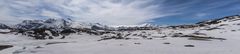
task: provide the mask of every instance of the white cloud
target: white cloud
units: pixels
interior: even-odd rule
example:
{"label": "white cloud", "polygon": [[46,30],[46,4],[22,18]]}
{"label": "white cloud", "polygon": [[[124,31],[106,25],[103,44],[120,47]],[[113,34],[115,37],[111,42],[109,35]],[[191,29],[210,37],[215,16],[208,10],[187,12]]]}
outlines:
{"label": "white cloud", "polygon": [[58,13],[47,10],[43,10],[45,11],[42,11],[41,16],[45,16],[51,18],[57,18],[55,19],[59,18],[63,18],[61,16],[60,17]]}
{"label": "white cloud", "polygon": [[[163,14],[164,13],[159,12],[159,10],[161,7],[160,8],[158,3],[158,5],[148,5],[152,2],[155,2],[152,0],[135,0],[131,1],[123,0],[119,0],[116,2],[113,1],[115,0],[71,0],[66,6],[62,6],[74,12],[70,14],[71,16],[75,17],[75,19],[79,21],[92,22],[97,22],[107,24],[114,24],[112,25],[119,24],[136,24],[145,22],[152,19],[168,15],[167,13]],[[145,7],[141,7],[144,6],[145,4]]]}
{"label": "white cloud", "polygon": [[[0,10],[1,8],[0,13],[0,23],[4,23],[9,24],[15,23],[18,19],[18,18],[13,17],[9,15],[9,9],[6,7],[5,7],[3,3],[0,3]],[[0,1],[1,2],[3,1],[0,0]]]}
{"label": "white cloud", "polygon": [[[1,21],[11,21],[11,20],[16,18],[17,19],[21,18],[24,19],[30,19],[28,18],[34,19],[38,19],[40,15],[41,16],[46,16],[52,18],[64,18],[64,16],[71,16],[73,20],[84,22],[105,23],[103,24],[116,25],[137,24],[147,22],[152,20],[153,19],[161,17],[166,16],[173,14],[174,13],[165,13],[161,12],[161,8],[160,5],[162,4],[150,4],[155,1],[151,0],[16,0],[18,1],[13,0],[7,1],[9,0],[1,0],[0,5],[3,5],[8,8],[14,8],[12,9],[6,9],[2,10],[2,8],[0,9],[5,12],[2,12],[0,11],[1,16],[5,16],[0,18]],[[14,11],[12,11],[13,9],[17,12],[24,13],[22,14],[16,14],[14,15],[18,15],[18,17],[14,17],[13,15]],[[9,18],[7,17],[11,17],[11,19],[6,19],[4,18]],[[6,10],[10,10],[11,11],[4,11]],[[3,4],[8,4],[6,5]],[[10,14],[5,14],[8,13]]]}
{"label": "white cloud", "polygon": [[209,15],[208,13],[198,13],[197,12],[196,17],[203,17]]}

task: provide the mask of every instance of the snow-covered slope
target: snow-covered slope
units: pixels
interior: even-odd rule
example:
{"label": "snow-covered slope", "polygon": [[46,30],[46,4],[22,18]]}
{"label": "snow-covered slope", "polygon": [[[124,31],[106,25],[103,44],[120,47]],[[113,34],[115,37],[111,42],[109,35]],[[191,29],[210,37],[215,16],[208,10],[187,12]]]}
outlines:
{"label": "snow-covered slope", "polygon": [[6,29],[10,28],[10,27],[4,24],[0,23],[0,29]]}
{"label": "snow-covered slope", "polygon": [[10,32],[10,27],[4,24],[0,23],[0,33],[3,33]]}
{"label": "snow-covered slope", "polygon": [[[230,16],[219,19],[206,21],[192,25],[183,26],[187,28],[180,28],[174,29],[176,28],[162,27],[157,29],[151,30],[137,30],[137,29],[129,31],[128,30],[124,31],[110,31],[106,32],[102,35],[93,35],[86,33],[80,32],[71,34],[64,39],[57,38],[53,39],[39,40],[35,40],[32,38],[27,37],[29,36],[22,36],[10,34],[0,34],[0,45],[12,45],[15,47],[5,49],[1,51],[0,52],[0,53],[7,54],[235,54],[239,53],[240,47],[238,41],[240,41],[240,23],[239,16]],[[82,23],[72,23],[69,27],[84,28],[81,26],[89,25],[89,28],[94,25],[101,27],[104,27],[104,25],[98,24],[86,24],[82,25]],[[182,27],[182,24],[181,26],[175,26],[178,27]],[[136,27],[131,27],[134,28],[138,28]],[[44,23],[46,22],[42,22],[40,23]]]}
{"label": "snow-covered slope", "polygon": [[21,23],[14,26],[13,28],[20,29],[30,29],[45,28],[63,28],[68,27],[70,23],[66,21],[63,19],[46,19],[48,20],[43,21],[45,20],[25,20]]}
{"label": "snow-covered slope", "polygon": [[147,23],[142,23],[144,24],[134,25],[112,25],[109,27],[116,27],[114,28],[123,27],[160,27],[160,25],[158,25]]}
{"label": "snow-covered slope", "polygon": [[77,29],[81,28],[79,29],[86,28],[94,30],[115,30],[115,28],[110,26],[105,25],[98,23],[93,23],[79,22],[71,22],[73,23],[69,26],[72,28],[79,28]]}
{"label": "snow-covered slope", "polygon": [[106,25],[104,25],[97,23],[92,23],[78,22],[73,21],[64,19],[49,19],[45,20],[24,20],[23,22],[16,25],[11,28],[20,29],[26,30],[29,29],[34,29],[43,28],[52,29],[56,29],[71,28],[86,28],[98,30],[110,29],[111,28]]}
{"label": "snow-covered slope", "polygon": [[229,16],[217,19],[204,21],[198,23],[196,24],[205,25],[209,25],[223,23],[228,22],[239,21],[240,19],[240,15],[235,15],[233,16]]}
{"label": "snow-covered slope", "polygon": [[16,25],[11,28],[19,29],[23,29],[25,30],[29,29],[38,28],[38,27],[43,25],[44,21],[40,20],[24,20],[23,22]]}
{"label": "snow-covered slope", "polygon": [[71,22],[69,22],[63,19],[49,19],[44,22],[43,26],[39,27],[42,28],[40,27],[49,28],[68,28],[71,24]]}

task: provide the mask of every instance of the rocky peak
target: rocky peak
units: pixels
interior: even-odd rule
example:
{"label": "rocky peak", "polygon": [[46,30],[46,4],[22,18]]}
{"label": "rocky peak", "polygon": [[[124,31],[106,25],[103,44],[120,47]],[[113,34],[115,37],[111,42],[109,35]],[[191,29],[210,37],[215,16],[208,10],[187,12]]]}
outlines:
{"label": "rocky peak", "polygon": [[10,27],[4,24],[0,23],[0,29],[6,29],[10,28]]}

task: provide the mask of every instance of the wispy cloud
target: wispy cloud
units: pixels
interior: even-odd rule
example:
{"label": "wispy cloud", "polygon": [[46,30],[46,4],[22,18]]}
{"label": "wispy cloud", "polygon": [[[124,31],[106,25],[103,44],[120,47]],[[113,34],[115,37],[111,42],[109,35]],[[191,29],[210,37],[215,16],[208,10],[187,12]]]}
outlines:
{"label": "wispy cloud", "polygon": [[[167,22],[171,23],[171,20],[176,21],[175,17],[176,18],[181,19],[181,18],[185,20],[184,22],[186,22],[186,20],[193,21],[185,18],[189,18],[193,19],[198,18],[204,18],[209,17],[209,14],[216,16],[217,15],[225,15],[220,13],[231,13],[237,10],[239,10],[239,0],[207,0],[0,0],[0,23],[8,23],[10,24],[19,22],[23,20],[30,19],[37,19],[58,18],[70,18],[76,21],[82,22],[103,23],[103,24],[116,25],[137,24],[147,22],[152,22],[156,23],[161,22]],[[171,18],[167,21],[163,21],[159,20],[162,18]],[[177,20],[180,22],[182,21]]]}
{"label": "wispy cloud", "polygon": [[[151,4],[156,1],[153,0],[1,0],[2,6],[7,9],[2,9],[1,12],[4,17],[1,17],[1,21],[8,21],[12,19],[3,19],[6,18],[18,19],[20,18],[29,19],[27,18],[37,19],[56,18],[72,18],[72,19],[77,21],[86,22],[101,23],[113,25],[128,24],[137,24],[149,21],[149,20],[161,17],[166,16],[173,14],[174,13],[167,13],[159,12],[161,8],[161,4]],[[10,11],[5,11],[8,10]]]}

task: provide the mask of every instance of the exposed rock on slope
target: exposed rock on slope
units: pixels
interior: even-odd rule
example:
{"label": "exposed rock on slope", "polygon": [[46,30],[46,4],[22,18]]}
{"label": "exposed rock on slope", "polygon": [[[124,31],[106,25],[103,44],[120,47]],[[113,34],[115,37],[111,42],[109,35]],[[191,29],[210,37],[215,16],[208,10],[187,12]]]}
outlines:
{"label": "exposed rock on slope", "polygon": [[10,27],[4,24],[0,23],[0,29],[9,29]]}

